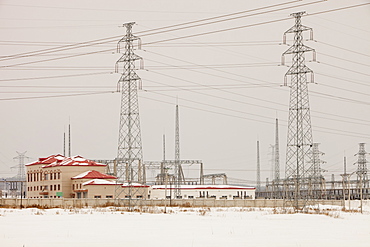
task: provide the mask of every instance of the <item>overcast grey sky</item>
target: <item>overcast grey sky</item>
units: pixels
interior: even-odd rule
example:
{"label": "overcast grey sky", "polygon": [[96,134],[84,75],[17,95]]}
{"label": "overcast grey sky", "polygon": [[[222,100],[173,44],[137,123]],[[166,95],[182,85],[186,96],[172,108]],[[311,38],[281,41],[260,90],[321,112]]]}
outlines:
{"label": "overcast grey sky", "polygon": [[[17,174],[11,167],[18,163],[12,158],[25,150],[30,162],[40,157],[63,152],[63,134],[70,120],[72,127],[72,155],[81,155],[89,159],[114,159],[117,153],[120,95],[116,90],[119,74],[114,74],[114,65],[120,54],[115,53],[116,42],[125,31],[121,24],[136,21],[133,31],[143,42],[142,49],[135,52],[144,58],[145,69],[137,72],[143,80],[143,90],[139,94],[144,160],[162,160],[162,135],[166,134],[167,158],[174,158],[174,130],[176,97],[180,107],[181,159],[203,159],[206,173],[227,172],[230,181],[246,180],[251,185],[256,177],[256,140],[260,141],[262,175],[263,182],[271,172],[269,149],[274,142],[275,118],[279,117],[281,174],[284,173],[286,133],[288,115],[289,87],[282,87],[287,66],[279,66],[282,53],[289,47],[281,44],[283,33],[294,24],[294,18],[288,18],[292,12],[306,11],[309,15],[302,17],[302,24],[314,29],[314,40],[305,44],[317,50],[317,62],[313,62],[311,54],[306,55],[307,64],[315,73],[315,84],[309,84],[314,143],[320,143],[327,179],[333,173],[337,175],[342,172],[344,151],[348,158],[348,170],[353,170],[359,142],[370,143],[370,71],[370,4],[354,8],[336,9],[370,2],[365,0],[293,1],[249,1],[193,0],[92,1],[0,0],[0,67],[1,71],[0,86],[1,137],[0,146],[0,178]],[[170,32],[152,33],[151,29],[259,8],[244,14],[250,16]],[[102,44],[41,54],[30,52],[111,37]],[[197,167],[184,167],[185,175],[193,176]],[[188,36],[213,31],[220,32],[184,38]],[[66,95],[98,92],[93,95],[67,96]],[[165,39],[179,38],[165,43]],[[13,56],[22,53],[28,56]],[[220,30],[235,28],[229,31]]]}

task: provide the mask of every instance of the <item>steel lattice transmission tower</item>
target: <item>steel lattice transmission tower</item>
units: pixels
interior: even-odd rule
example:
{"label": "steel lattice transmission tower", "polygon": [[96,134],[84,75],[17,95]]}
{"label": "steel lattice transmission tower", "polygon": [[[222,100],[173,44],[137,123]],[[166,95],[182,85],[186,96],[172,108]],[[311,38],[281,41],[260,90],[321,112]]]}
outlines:
{"label": "steel lattice transmission tower", "polygon": [[17,168],[17,174],[16,178],[21,181],[25,181],[26,180],[25,169],[25,159],[30,159],[24,154],[28,151],[26,151],[22,153],[17,151],[18,156],[17,156],[12,159],[18,159],[19,162],[17,166],[11,167],[13,168]]}
{"label": "steel lattice transmission tower", "polygon": [[[303,31],[311,31],[310,36],[312,40],[312,28],[301,25],[301,18],[305,11],[291,14],[295,19],[295,25],[284,33],[284,43],[286,43],[286,34],[294,33],[294,43],[287,51],[283,53],[282,60],[283,65],[285,55],[292,54],[292,65],[285,75],[285,86],[287,86],[287,76],[291,76],[290,91],[289,117],[288,126],[285,177],[289,186],[294,192],[288,194],[290,198],[295,200],[307,198],[303,193],[307,188],[307,179],[313,175],[312,165],[308,165],[312,158],[312,146],[313,142],[309,102],[307,74],[311,74],[311,80],[313,80],[313,71],[305,65],[305,52],[313,52],[315,61],[315,50],[303,44]],[[299,204],[295,204],[296,210]]]}
{"label": "steel lattice transmission tower", "polygon": [[[118,182],[127,184],[129,189],[127,197],[131,198],[136,193],[133,189],[132,183],[136,183],[145,184],[145,170],[143,167],[143,161],[141,135],[139,113],[138,90],[141,89],[141,80],[135,71],[135,62],[139,60],[142,61],[142,58],[134,53],[134,41],[138,41],[140,49],[140,39],[132,34],[132,27],[135,23],[133,22],[122,25],[126,28],[126,35],[117,43],[117,52],[120,53],[122,45],[124,45],[124,52],[121,58],[116,63],[116,72],[122,71],[121,76],[118,82],[117,90],[121,92],[121,98],[120,119],[119,130],[118,153],[116,162],[117,166],[117,172]],[[116,199],[122,192],[122,190],[118,189],[116,191]],[[119,67],[122,63],[122,68]]]}
{"label": "steel lattice transmission tower", "polygon": [[362,188],[366,188],[369,186],[368,173],[367,165],[368,161],[367,162],[366,155],[368,154],[365,150],[365,143],[359,143],[359,150],[357,154],[356,154],[358,157],[358,159],[356,163],[358,165],[356,173],[357,173],[358,178],[358,187]]}
{"label": "steel lattice transmission tower", "polygon": [[321,156],[325,154],[319,150],[319,143],[313,143],[312,154],[312,159],[311,163],[313,171],[313,174],[310,179],[311,190],[310,190],[314,197],[316,198],[320,198],[323,193],[325,184],[324,178],[322,174],[325,170],[321,168],[321,164],[327,163],[321,159]]}

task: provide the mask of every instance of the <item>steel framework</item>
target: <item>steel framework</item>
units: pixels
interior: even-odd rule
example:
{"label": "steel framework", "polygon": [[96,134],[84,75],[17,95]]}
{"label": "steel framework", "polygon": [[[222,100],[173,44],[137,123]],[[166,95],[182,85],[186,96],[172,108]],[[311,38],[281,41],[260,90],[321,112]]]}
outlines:
{"label": "steel framework", "polygon": [[[135,190],[132,184],[135,183],[145,184],[145,170],[143,167],[143,161],[141,135],[139,113],[138,90],[141,89],[141,80],[135,71],[135,62],[139,60],[142,61],[142,58],[134,53],[134,47],[133,42],[138,41],[140,48],[140,39],[132,34],[132,27],[135,23],[133,22],[122,25],[126,28],[126,35],[120,39],[117,45],[117,52],[120,53],[122,44],[124,44],[124,52],[121,58],[117,61],[115,66],[116,72],[120,72],[120,64],[123,64],[121,75],[117,85],[117,90],[121,92],[121,99],[120,118],[119,131],[118,152],[116,162],[117,183],[124,183],[129,188],[126,197],[131,199],[135,194],[137,198],[141,198]],[[124,191],[120,186],[116,186],[115,198],[119,198],[119,195]]]}
{"label": "steel framework", "polygon": [[174,194],[175,198],[179,198],[181,195],[180,184],[183,182],[184,178],[182,168],[180,161],[180,141],[179,122],[179,108],[177,104],[176,106],[175,119],[175,170],[174,174],[175,182],[175,187]]}
{"label": "steel framework", "polygon": [[18,159],[19,162],[17,166],[13,166],[12,168],[17,168],[17,174],[16,179],[20,180],[21,181],[26,181],[25,172],[25,159],[29,159],[30,158],[25,155],[27,151],[26,151],[22,153],[17,151],[18,156],[17,156],[12,159]]}
{"label": "steel framework", "polygon": [[368,161],[367,162],[366,155],[368,154],[365,150],[365,143],[359,143],[359,150],[357,154],[356,155],[358,158],[357,162],[354,164],[357,164],[358,165],[356,173],[357,175],[358,184],[357,187],[360,188],[365,188],[369,187],[369,185],[367,165]]}
{"label": "steel framework", "polygon": [[[286,34],[294,33],[294,43],[288,50],[283,53],[282,58],[282,64],[284,64],[285,55],[292,54],[292,65],[285,74],[284,85],[287,86],[287,76],[291,76],[289,114],[287,142],[285,178],[285,186],[289,193],[286,194],[288,201],[295,201],[294,205],[295,209],[302,208],[302,205],[298,205],[298,199],[305,200],[309,198],[307,194],[308,188],[307,189],[308,182],[306,182],[313,174],[313,167],[309,163],[312,159],[312,147],[313,143],[310,112],[308,90],[307,74],[311,73],[311,79],[313,82],[313,71],[305,65],[305,52],[313,52],[315,61],[315,50],[303,44],[303,31],[310,31],[312,40],[312,28],[301,25],[301,18],[305,11],[291,14],[295,19],[295,25],[284,33],[283,41],[286,43]],[[304,208],[305,203],[302,204]]]}

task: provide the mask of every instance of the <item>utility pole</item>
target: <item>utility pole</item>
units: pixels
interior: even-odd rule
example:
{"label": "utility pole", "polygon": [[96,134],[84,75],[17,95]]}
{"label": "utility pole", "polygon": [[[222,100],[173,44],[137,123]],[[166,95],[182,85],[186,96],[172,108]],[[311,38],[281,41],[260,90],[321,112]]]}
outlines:
{"label": "utility pole", "polygon": [[259,145],[259,141],[257,141],[257,183],[256,190],[259,194],[261,191],[261,184],[260,169],[260,160]]}
{"label": "utility pole", "polygon": [[[140,39],[132,34],[132,28],[135,23],[131,22],[123,25],[126,29],[126,34],[119,41],[117,45],[117,52],[121,53],[121,46],[124,45],[124,52],[121,58],[117,61],[115,66],[116,72],[122,70],[120,78],[117,85],[117,89],[121,94],[120,122],[119,127],[119,133],[117,161],[117,183],[124,183],[127,189],[125,197],[129,199],[129,205],[131,208],[132,199],[135,195],[138,198],[143,198],[140,188],[132,186],[133,183],[145,184],[145,180],[143,164],[142,147],[139,111],[138,90],[141,89],[141,80],[135,71],[135,62],[139,60],[142,61],[142,58],[134,53],[134,47],[133,42],[138,41],[140,46]],[[123,190],[120,186],[116,186],[115,198],[118,199]],[[123,64],[122,69],[120,69],[120,64]]]}
{"label": "utility pole", "polygon": [[176,105],[175,122],[175,177],[175,183],[174,198],[176,199],[180,197],[181,195],[181,184],[180,186],[182,179],[181,173],[180,154],[180,142],[179,123],[179,112],[178,105]]}
{"label": "utility pole", "polygon": [[67,156],[71,157],[71,125],[69,122],[69,150],[68,148],[69,152],[69,155]]}
{"label": "utility pole", "polygon": [[280,179],[280,159],[279,142],[278,125],[278,120],[276,117],[275,135],[275,142],[274,149],[275,153],[274,158],[274,165],[275,167],[274,172],[275,170],[274,179],[277,181],[281,180]]}
{"label": "utility pole", "polygon": [[287,76],[291,76],[290,91],[289,117],[288,126],[285,179],[290,188],[294,190],[294,193],[286,193],[289,195],[288,202],[294,202],[294,207],[297,212],[300,208],[298,202],[299,198],[303,200],[303,207],[306,205],[308,197],[304,193],[307,189],[308,179],[312,176],[313,172],[312,166],[308,166],[308,162],[312,160],[312,147],[313,143],[309,102],[307,74],[311,73],[311,81],[313,81],[313,71],[305,65],[305,52],[313,52],[315,61],[315,50],[303,44],[303,31],[310,31],[312,40],[312,28],[301,25],[301,18],[306,12],[300,12],[291,14],[295,19],[295,25],[284,33],[283,43],[286,44],[286,35],[291,33],[294,34],[294,43],[288,50],[283,53],[282,58],[282,64],[285,65],[285,55],[292,55],[292,65],[285,74],[284,85],[287,86]]}
{"label": "utility pole", "polygon": [[64,128],[63,142],[63,156],[66,156],[66,135],[65,130]]}
{"label": "utility pole", "polygon": [[275,150],[274,159],[274,174],[273,183],[274,197],[277,198],[278,198],[279,194],[280,174],[280,152],[279,143],[278,122],[278,118],[276,118],[275,125],[275,139],[274,152]]}
{"label": "utility pole", "polygon": [[346,209],[345,205],[346,195],[346,191],[348,188],[348,200],[350,200],[350,195],[349,178],[350,174],[347,174],[346,169],[346,156],[344,156],[344,173],[339,175],[343,176],[342,177],[342,185],[343,203],[343,207],[344,211]]}

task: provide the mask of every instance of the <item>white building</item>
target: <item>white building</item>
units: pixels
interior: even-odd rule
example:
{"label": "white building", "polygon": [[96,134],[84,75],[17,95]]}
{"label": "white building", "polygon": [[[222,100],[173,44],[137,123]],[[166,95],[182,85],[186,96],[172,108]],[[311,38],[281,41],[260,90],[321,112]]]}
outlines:
{"label": "white building", "polygon": [[[228,185],[180,185],[181,195],[179,199],[211,198],[220,199],[226,199],[230,200],[237,199],[255,199],[255,188],[253,187],[236,186]],[[155,199],[174,198],[175,189],[173,186],[157,185],[153,185],[150,189],[150,198]]]}

